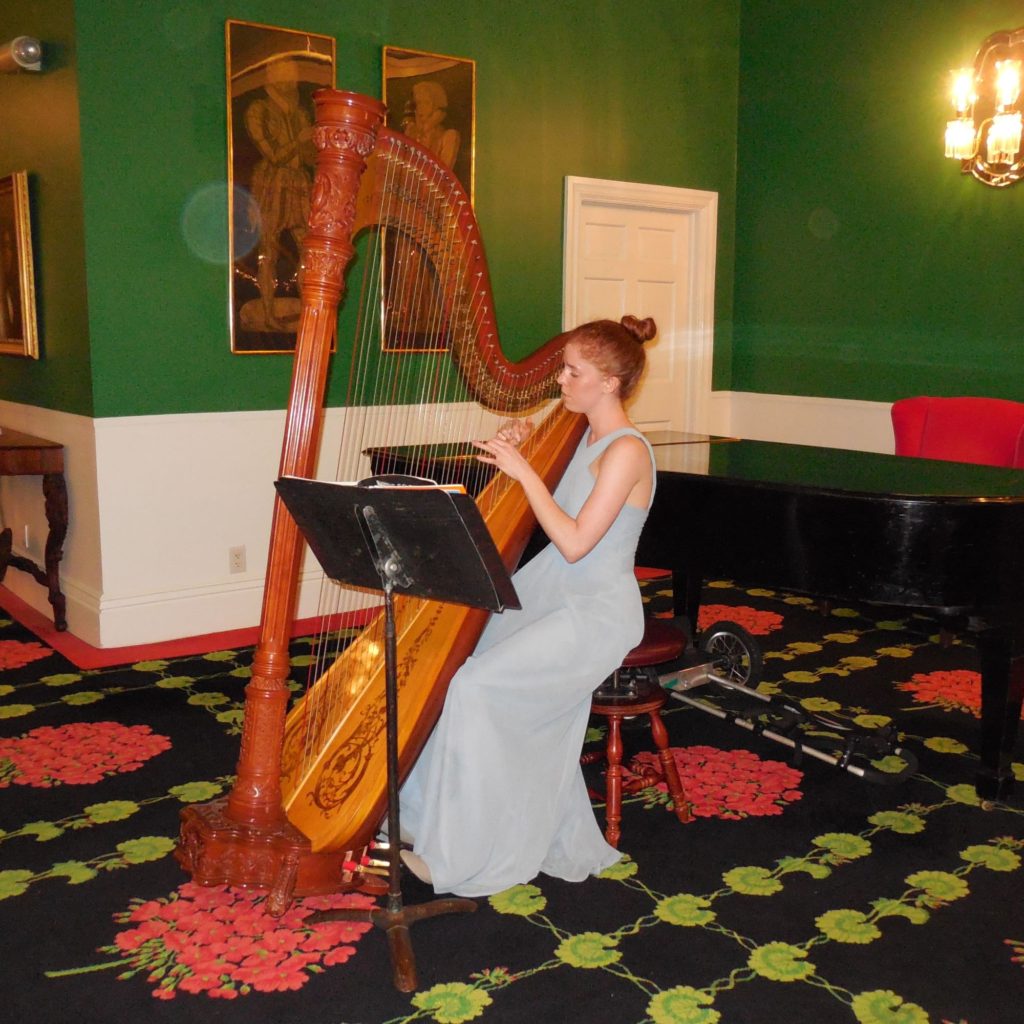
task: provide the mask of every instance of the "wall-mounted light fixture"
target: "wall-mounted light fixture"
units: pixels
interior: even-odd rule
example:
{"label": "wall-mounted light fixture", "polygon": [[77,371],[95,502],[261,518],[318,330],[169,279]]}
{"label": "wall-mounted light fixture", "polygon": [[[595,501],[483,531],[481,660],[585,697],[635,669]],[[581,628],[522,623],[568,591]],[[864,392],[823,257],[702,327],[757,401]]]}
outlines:
{"label": "wall-mounted light fixture", "polygon": [[20,36],[0,46],[0,72],[14,72],[22,70],[37,71],[41,70],[42,47],[38,39],[27,36]]}
{"label": "wall-mounted light fixture", "polygon": [[961,161],[962,171],[991,186],[1002,187],[1012,184],[1024,176],[1024,157],[1021,153],[1022,117],[1019,106],[1024,60],[1024,27],[1009,31],[996,32],[983,41],[976,54],[973,66],[952,71],[952,102],[957,117],[947,122],[945,137],[945,156]]}

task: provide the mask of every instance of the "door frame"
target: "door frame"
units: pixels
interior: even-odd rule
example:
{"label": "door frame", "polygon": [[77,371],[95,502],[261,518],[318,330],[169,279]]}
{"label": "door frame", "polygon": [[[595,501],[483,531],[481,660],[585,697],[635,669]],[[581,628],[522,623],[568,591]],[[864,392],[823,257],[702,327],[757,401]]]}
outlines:
{"label": "door frame", "polygon": [[687,188],[572,176],[565,178],[563,265],[563,331],[578,324],[578,270],[584,207],[627,208],[675,214],[681,213],[692,218],[691,247],[688,264],[691,269],[683,322],[673,325],[674,344],[685,348],[685,359],[673,359],[673,366],[688,367],[687,379],[676,382],[682,397],[682,421],[676,429],[707,433],[709,425],[714,337],[714,300],[717,245],[717,193]]}

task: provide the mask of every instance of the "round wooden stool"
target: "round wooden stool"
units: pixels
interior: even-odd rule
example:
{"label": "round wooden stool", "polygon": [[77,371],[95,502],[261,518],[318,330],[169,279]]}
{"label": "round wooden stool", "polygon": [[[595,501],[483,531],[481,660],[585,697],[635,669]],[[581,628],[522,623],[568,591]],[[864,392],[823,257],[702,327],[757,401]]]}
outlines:
{"label": "round wooden stool", "polygon": [[[584,754],[583,763],[593,763],[603,756],[607,761],[606,784],[606,841],[617,848],[621,834],[622,762],[623,750],[621,727],[623,719],[647,715],[676,816],[681,823],[692,820],[690,805],[686,799],[669,745],[667,732],[660,711],[669,697],[660,684],[654,667],[679,658],[686,648],[686,637],[669,620],[647,619],[643,640],[625,657],[622,666],[593,694],[591,712],[607,719],[608,729],[605,753]],[[651,780],[645,779],[642,784],[647,786]]]}

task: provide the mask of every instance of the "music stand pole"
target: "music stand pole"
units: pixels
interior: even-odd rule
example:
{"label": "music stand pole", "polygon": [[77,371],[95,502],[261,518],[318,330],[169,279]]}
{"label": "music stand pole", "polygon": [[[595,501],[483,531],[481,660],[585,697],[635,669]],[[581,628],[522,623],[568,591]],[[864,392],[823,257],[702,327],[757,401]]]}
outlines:
{"label": "music stand pole", "polygon": [[398,712],[396,631],[394,609],[394,586],[402,581],[408,585],[401,562],[371,506],[363,508],[363,517],[376,547],[385,595],[385,679],[389,858],[389,888],[386,911],[371,912],[371,921],[386,931],[392,962],[394,984],[399,991],[410,992],[418,987],[415,960],[408,926],[418,920],[449,913],[472,912],[478,908],[474,900],[453,897],[438,899],[408,907],[404,907],[401,889]]}

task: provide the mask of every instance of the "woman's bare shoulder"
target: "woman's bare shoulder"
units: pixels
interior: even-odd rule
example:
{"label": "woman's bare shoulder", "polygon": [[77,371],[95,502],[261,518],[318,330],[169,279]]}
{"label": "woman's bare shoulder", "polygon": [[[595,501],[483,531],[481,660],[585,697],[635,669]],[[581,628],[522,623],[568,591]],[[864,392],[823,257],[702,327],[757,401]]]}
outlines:
{"label": "woman's bare shoulder", "polygon": [[647,457],[648,445],[639,435],[630,433],[620,436],[609,444],[606,454],[615,451],[619,452],[628,457],[633,458],[641,456]]}

